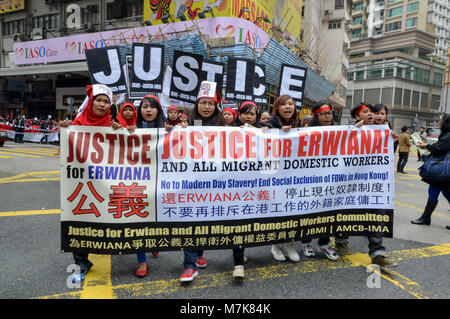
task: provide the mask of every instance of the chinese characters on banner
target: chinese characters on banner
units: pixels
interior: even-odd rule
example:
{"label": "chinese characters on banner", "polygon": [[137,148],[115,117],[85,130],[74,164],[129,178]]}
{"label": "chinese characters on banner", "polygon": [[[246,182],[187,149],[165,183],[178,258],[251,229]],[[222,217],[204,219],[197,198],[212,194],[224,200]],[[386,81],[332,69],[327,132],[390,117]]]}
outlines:
{"label": "chinese characters on banner", "polygon": [[100,254],[133,253],[156,250],[223,249],[242,245],[246,247],[311,238],[341,235],[359,236],[373,234],[392,238],[393,224],[393,146],[388,126],[378,126],[359,128],[344,126],[299,128],[286,133],[276,130],[263,131],[254,128],[210,127],[175,128],[169,135],[164,129],[140,129],[132,134],[125,130],[114,131],[109,128],[72,126],[61,131],[61,200],[62,250],[68,251],[90,252]]}

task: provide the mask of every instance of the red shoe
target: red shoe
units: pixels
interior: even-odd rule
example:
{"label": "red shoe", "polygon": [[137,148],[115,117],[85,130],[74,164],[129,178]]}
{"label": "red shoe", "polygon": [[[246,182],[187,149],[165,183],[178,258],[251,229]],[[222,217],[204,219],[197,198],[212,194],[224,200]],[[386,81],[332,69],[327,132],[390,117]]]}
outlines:
{"label": "red shoe", "polygon": [[146,264],[146,268],[142,270],[138,269],[137,269],[135,274],[136,274],[137,277],[141,277],[142,278],[146,276],[147,275],[149,266],[147,262]]}
{"label": "red shoe", "polygon": [[193,281],[196,276],[198,275],[198,271],[194,269],[185,269],[183,273],[180,278],[180,282],[189,282]]}
{"label": "red shoe", "polygon": [[196,263],[197,267],[201,268],[205,268],[207,267],[207,263],[206,259],[202,256],[196,258]]}
{"label": "red shoe", "polygon": [[153,252],[151,252],[154,257],[157,257],[159,253],[160,252],[155,251]]}

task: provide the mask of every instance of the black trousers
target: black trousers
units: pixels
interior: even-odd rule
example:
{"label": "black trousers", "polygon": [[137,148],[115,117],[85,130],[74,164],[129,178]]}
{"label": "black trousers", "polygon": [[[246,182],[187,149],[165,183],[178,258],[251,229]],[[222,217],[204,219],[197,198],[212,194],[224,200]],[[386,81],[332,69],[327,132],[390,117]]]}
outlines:
{"label": "black trousers", "polygon": [[403,170],[408,160],[408,158],[409,152],[399,152],[399,159],[397,163],[397,172],[403,172]]}

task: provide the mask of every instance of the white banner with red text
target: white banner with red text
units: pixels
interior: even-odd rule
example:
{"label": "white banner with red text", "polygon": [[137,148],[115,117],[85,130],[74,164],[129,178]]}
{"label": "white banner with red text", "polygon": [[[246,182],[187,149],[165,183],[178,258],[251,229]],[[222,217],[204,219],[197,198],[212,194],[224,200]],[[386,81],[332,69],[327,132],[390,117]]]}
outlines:
{"label": "white banner with red text", "polygon": [[103,254],[127,254],[151,251],[179,250],[222,249],[243,246],[247,247],[339,235],[354,236],[375,235],[392,238],[393,227],[394,189],[393,164],[394,159],[392,138],[388,126],[372,126],[360,128],[353,126],[333,126],[292,129],[287,133],[274,129],[265,131],[254,128],[218,127],[176,127],[169,133],[164,129],[139,129],[132,134],[124,129],[115,131],[110,128],[74,126],[61,130],[61,234],[62,250]]}

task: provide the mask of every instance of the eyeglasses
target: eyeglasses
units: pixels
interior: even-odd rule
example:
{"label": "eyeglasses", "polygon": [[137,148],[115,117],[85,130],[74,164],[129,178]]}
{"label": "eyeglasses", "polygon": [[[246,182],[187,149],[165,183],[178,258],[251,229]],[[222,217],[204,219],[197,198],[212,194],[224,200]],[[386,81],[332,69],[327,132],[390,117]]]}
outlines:
{"label": "eyeglasses", "polygon": [[198,104],[201,105],[208,105],[215,106],[215,102],[211,100],[205,99],[203,99],[199,101]]}
{"label": "eyeglasses", "polygon": [[326,111],[328,112],[322,112],[317,115],[325,117],[327,116],[331,116],[334,114],[330,111]]}

